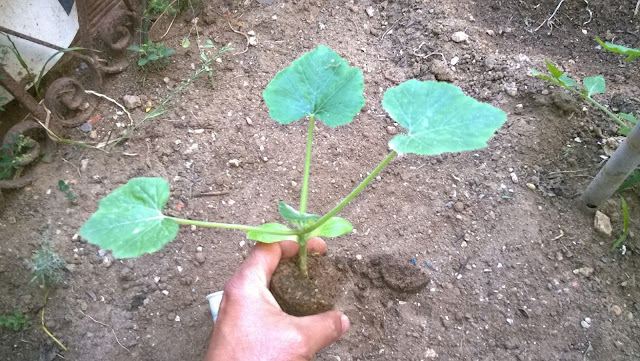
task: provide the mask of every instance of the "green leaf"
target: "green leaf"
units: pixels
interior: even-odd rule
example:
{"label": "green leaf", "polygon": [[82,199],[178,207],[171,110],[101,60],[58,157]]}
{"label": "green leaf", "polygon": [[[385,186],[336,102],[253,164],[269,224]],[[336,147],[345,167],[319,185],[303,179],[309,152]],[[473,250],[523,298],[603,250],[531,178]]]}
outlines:
{"label": "green leaf", "polygon": [[188,37],[185,37],[182,41],[181,45],[182,45],[183,48],[188,48],[190,45],[190,41]]}
{"label": "green leaf", "polygon": [[280,235],[269,233],[269,231],[275,231],[279,232],[286,231],[291,231],[288,227],[282,224],[276,223],[267,223],[257,227],[261,230],[253,230],[247,232],[247,238],[264,243],[271,243],[288,240],[296,241],[296,235]]}
{"label": "green leaf", "polygon": [[580,87],[581,85],[576,81],[571,78],[567,75],[566,74],[562,74],[558,79],[561,84],[562,85],[568,88],[571,87]]}
{"label": "green leaf", "polygon": [[605,49],[612,52],[621,54],[628,55],[625,59],[626,62],[630,62],[639,57],[640,57],[640,49],[630,48],[624,46],[618,45],[608,42],[603,42],[596,36],[596,41]]}
{"label": "green leaf", "polygon": [[134,44],[127,48],[128,50],[136,52],[140,52],[141,49],[139,45]]}
{"label": "green leaf", "polygon": [[91,243],[99,246],[103,249],[112,250],[114,257],[121,258],[138,257],[145,253],[151,253],[157,251],[176,237],[179,227],[178,223],[164,215],[162,211],[169,198],[169,183],[162,178],[134,178],[108,195],[100,201],[98,210],[80,229],[79,234]]}
{"label": "green leaf", "polygon": [[388,143],[392,149],[399,153],[410,153],[422,155],[436,155],[447,152],[457,152],[477,149],[486,147],[488,141],[494,133],[506,120],[506,113],[488,104],[479,102],[471,97],[465,96],[460,88],[449,83],[430,81],[424,82],[413,79],[401,84],[397,87],[388,89],[383,96],[382,105],[395,121],[407,130],[408,134],[397,135]]}
{"label": "green leaf", "polygon": [[606,85],[604,77],[601,75],[594,77],[586,77],[583,79],[583,83],[587,92],[587,96],[591,96],[593,94],[600,94],[605,93],[606,89]]}
{"label": "green leaf", "polygon": [[269,109],[271,118],[282,124],[288,124],[304,117],[313,115],[327,125],[333,127],[350,123],[363,107],[365,102],[363,95],[364,87],[361,69],[349,67],[348,63],[328,47],[320,45],[311,52],[306,53],[296,60],[288,67],[280,71],[267,86],[263,93],[264,100]]}
{"label": "green leaf", "polygon": [[307,239],[314,237],[328,237],[330,238],[337,237],[353,232],[353,227],[350,222],[343,218],[339,217],[332,217],[327,221],[319,227],[307,234]]}
{"label": "green leaf", "polygon": [[143,66],[147,64],[149,60],[147,58],[143,57],[138,60],[138,64],[139,66]]}
{"label": "green leaf", "polygon": [[157,54],[152,54],[148,55],[147,59],[151,61],[154,61],[158,59],[159,58]]}
{"label": "green leaf", "polygon": [[301,213],[297,210],[283,202],[279,200],[278,204],[278,208],[279,212],[282,217],[298,227],[301,228],[320,219],[320,215],[305,213]]}
{"label": "green leaf", "polygon": [[552,78],[552,77],[545,74],[540,73],[540,72],[533,68],[531,68],[530,71],[530,73],[538,78],[557,84],[559,84],[559,81],[556,79]]}
{"label": "green leaf", "polygon": [[630,122],[634,124],[638,124],[638,120],[633,114],[629,113],[619,113],[616,115],[622,119]]}
{"label": "green leaf", "polygon": [[64,192],[68,190],[69,189],[69,185],[63,180],[59,180],[58,183],[58,188],[59,190]]}
{"label": "green leaf", "polygon": [[621,196],[620,199],[621,199],[621,203],[623,215],[623,233],[617,240],[614,244],[612,248],[614,250],[620,246],[626,239],[630,233],[629,230],[629,215],[627,203],[625,199]]}
{"label": "green leaf", "polygon": [[618,132],[622,135],[624,136],[628,136],[631,131],[632,128],[627,126],[621,126]]}
{"label": "green leaf", "polygon": [[559,79],[563,74],[564,73],[560,70],[553,64],[548,60],[545,60],[546,62],[547,67],[550,73],[554,78]]}

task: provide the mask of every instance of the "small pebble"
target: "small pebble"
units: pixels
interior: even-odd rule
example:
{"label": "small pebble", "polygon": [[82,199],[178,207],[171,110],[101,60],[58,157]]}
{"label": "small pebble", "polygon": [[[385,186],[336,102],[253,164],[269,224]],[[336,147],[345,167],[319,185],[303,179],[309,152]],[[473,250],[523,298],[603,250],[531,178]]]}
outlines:
{"label": "small pebble", "polygon": [[451,40],[457,43],[465,42],[468,41],[469,37],[465,32],[459,31],[460,32],[456,32],[451,36]]}
{"label": "small pebble", "polygon": [[612,306],[611,310],[616,316],[620,316],[622,314],[622,310],[620,306],[615,305],[613,306]]}
{"label": "small pebble", "polygon": [[358,255],[355,256],[357,260],[362,260],[363,258],[363,256],[358,254]]}
{"label": "small pebble", "polygon": [[534,184],[530,183],[526,183],[527,188],[532,189],[530,190],[535,190],[536,188],[536,186]]}
{"label": "small pebble", "polygon": [[162,290],[162,292],[164,295],[168,295],[169,293],[169,291],[167,290]]}
{"label": "small pebble", "polygon": [[512,182],[517,184],[518,182],[518,178],[516,174],[512,172],[511,174],[510,172],[510,175]]}
{"label": "small pebble", "polygon": [[246,122],[248,125],[252,125],[253,123],[252,119],[250,117],[246,117]]}
{"label": "small pebble", "polygon": [[195,258],[197,262],[201,264],[205,262],[205,257],[204,253],[196,253]]}
{"label": "small pebble", "polygon": [[203,251],[203,247],[202,246],[198,246],[196,250],[198,251],[196,252],[202,252]]}
{"label": "small pebble", "polygon": [[232,159],[228,161],[228,164],[233,167],[240,167],[241,162],[239,161],[241,160],[236,159]]}
{"label": "small pebble", "polygon": [[396,135],[398,132],[397,128],[394,126],[388,126],[387,125],[386,130],[389,135]]}

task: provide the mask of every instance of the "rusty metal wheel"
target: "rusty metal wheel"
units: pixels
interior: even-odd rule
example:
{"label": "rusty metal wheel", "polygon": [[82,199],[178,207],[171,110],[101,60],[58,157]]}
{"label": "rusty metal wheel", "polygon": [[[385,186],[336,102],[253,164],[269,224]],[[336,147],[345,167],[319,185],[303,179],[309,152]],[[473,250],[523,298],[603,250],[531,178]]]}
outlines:
{"label": "rusty metal wheel", "polygon": [[47,90],[45,97],[45,104],[51,112],[54,119],[65,127],[77,127],[89,119],[94,110],[97,103],[96,99],[85,93],[84,87],[76,80],[72,78],[64,77],[58,79],[51,84]]}

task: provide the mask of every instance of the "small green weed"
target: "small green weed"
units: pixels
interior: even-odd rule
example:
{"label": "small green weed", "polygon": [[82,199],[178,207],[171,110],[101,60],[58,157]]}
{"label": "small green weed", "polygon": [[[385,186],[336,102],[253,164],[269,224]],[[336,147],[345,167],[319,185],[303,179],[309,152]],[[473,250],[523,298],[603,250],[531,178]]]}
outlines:
{"label": "small green weed", "polygon": [[150,0],[147,6],[146,13],[151,16],[160,15],[164,13],[171,15],[175,15],[184,9],[188,4],[188,0]]}
{"label": "small green weed", "polygon": [[12,141],[0,148],[0,179],[11,179],[15,170],[19,168],[19,162],[33,146],[31,139],[20,134],[12,138]]}
{"label": "small green weed", "polygon": [[16,310],[13,315],[0,315],[0,327],[4,327],[14,331],[21,331],[29,327],[29,319],[28,315],[24,315]]}
{"label": "small green weed", "polygon": [[138,65],[144,68],[148,66],[156,68],[161,68],[168,64],[169,58],[175,51],[174,49],[168,48],[162,43],[155,44],[150,40],[140,45],[131,45],[127,50],[133,51],[139,54]]}
{"label": "small green weed", "polygon": [[59,180],[58,183],[58,189],[66,195],[67,199],[71,202],[75,201],[77,197],[76,196],[70,189],[70,186],[63,180]]}
{"label": "small green weed", "polygon": [[615,243],[612,248],[614,250],[622,245],[622,244],[630,234],[629,225],[629,217],[628,206],[626,201],[624,197],[620,197],[623,216],[623,234],[619,237]]}
{"label": "small green weed", "polygon": [[67,262],[56,253],[50,240],[50,231],[46,230],[42,235],[39,241],[40,245],[40,249],[34,253],[29,264],[33,274],[33,278],[31,279],[30,283],[37,280],[40,282],[42,287],[51,286],[55,286],[63,281],[63,273],[62,268]]}

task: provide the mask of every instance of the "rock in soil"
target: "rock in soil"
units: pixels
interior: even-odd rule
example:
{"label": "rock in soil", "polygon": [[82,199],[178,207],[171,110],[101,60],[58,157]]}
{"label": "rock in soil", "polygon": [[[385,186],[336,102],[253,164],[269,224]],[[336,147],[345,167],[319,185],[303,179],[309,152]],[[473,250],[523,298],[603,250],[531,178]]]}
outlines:
{"label": "rock in soil", "polygon": [[603,213],[599,211],[597,211],[595,215],[594,224],[594,228],[599,232],[608,236],[611,236],[612,232],[612,228],[609,217]]}
{"label": "rock in soil", "polygon": [[309,277],[305,278],[300,272],[297,261],[289,260],[281,261],[271,278],[270,289],[276,300],[285,313],[296,316],[304,316],[316,314],[332,310],[341,293],[341,285],[343,277],[341,273],[327,256],[308,256],[308,267]]}

